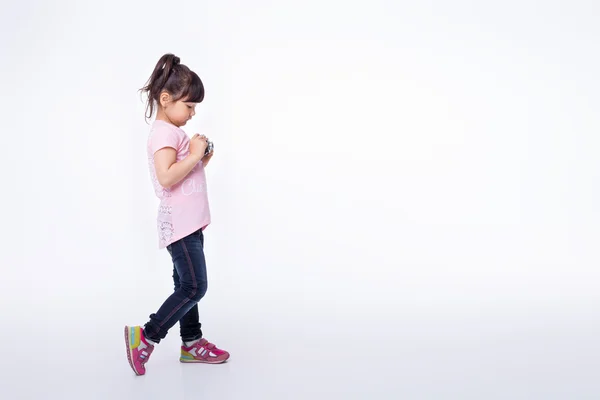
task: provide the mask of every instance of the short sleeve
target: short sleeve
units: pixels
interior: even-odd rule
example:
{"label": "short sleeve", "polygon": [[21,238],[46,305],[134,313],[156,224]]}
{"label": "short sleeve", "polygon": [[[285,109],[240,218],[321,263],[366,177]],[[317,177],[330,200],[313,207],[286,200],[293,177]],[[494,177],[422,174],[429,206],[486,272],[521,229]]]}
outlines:
{"label": "short sleeve", "polygon": [[175,149],[177,152],[179,149],[180,141],[180,137],[174,130],[167,127],[157,127],[152,133],[150,140],[150,146],[153,155],[159,150],[166,147],[170,147]]}

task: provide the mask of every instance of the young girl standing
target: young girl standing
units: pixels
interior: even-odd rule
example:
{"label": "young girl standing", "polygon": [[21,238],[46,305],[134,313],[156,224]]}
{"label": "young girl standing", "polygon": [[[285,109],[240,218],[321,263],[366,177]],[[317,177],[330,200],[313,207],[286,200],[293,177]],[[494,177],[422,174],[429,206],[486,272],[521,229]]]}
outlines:
{"label": "young girl standing", "polygon": [[150,118],[156,110],[156,118],[152,125],[147,145],[149,168],[155,192],[160,201],[157,223],[159,249],[166,248],[173,261],[174,291],[156,312],[149,316],[149,321],[143,326],[125,326],[125,339],[129,363],[137,375],[145,375],[145,365],[157,344],[166,336],[170,328],[179,322],[182,341],[180,361],[194,363],[222,363],[231,356],[203,338],[197,304],[207,291],[207,274],[203,248],[204,240],[203,231],[211,222],[205,173],[204,169],[213,155],[212,151],[205,154],[208,144],[206,136],[196,134],[190,139],[181,128],[195,115],[195,106],[204,99],[204,86],[198,75],[180,63],[180,59],[172,54],[165,54],[158,62],[146,86],[141,90],[148,95],[146,118]]}

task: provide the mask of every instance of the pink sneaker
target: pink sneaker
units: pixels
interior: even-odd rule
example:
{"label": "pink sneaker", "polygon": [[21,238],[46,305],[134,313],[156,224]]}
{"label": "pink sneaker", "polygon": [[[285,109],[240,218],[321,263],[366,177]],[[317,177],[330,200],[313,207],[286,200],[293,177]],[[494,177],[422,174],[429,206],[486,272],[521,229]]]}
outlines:
{"label": "pink sneaker", "polygon": [[145,338],[141,326],[130,327],[125,325],[125,332],[124,330],[127,351],[127,355],[130,366],[137,375],[144,375],[146,371],[145,368],[145,364],[148,360],[154,349],[154,346],[148,343]]}
{"label": "pink sneaker", "polygon": [[204,363],[215,364],[222,363],[229,359],[230,355],[227,351],[219,349],[213,344],[209,342],[205,339],[201,339],[192,346],[188,347],[183,344],[181,347],[181,354],[180,361],[183,363]]}

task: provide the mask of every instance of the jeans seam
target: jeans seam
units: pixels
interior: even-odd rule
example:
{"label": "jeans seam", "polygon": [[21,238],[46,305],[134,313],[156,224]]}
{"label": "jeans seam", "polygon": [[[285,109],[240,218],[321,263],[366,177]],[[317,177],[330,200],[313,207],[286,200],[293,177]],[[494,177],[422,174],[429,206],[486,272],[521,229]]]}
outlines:
{"label": "jeans seam", "polygon": [[190,301],[192,297],[196,294],[197,290],[197,284],[196,277],[194,272],[193,265],[186,246],[183,240],[181,242],[188,264],[192,278],[193,286],[193,290],[191,296],[186,297],[180,304],[176,307],[172,311],[158,326],[159,329],[182,307]]}

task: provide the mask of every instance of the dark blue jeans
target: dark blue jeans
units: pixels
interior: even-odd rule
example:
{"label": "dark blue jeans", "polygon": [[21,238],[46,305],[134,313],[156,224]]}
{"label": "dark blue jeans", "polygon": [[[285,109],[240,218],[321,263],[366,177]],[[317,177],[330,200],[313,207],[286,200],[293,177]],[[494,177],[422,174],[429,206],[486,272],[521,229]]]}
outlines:
{"label": "dark blue jeans", "polygon": [[144,335],[152,341],[158,343],[165,338],[169,330],[179,321],[182,341],[190,341],[202,338],[201,324],[200,324],[197,304],[204,296],[207,290],[207,276],[204,252],[204,237],[201,229],[192,234],[169,245],[167,249],[171,256],[174,266],[173,274],[174,284],[174,293],[169,296],[156,313],[150,315],[150,319],[144,327]]}

